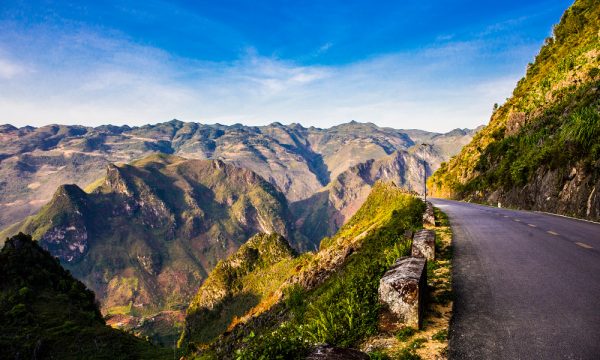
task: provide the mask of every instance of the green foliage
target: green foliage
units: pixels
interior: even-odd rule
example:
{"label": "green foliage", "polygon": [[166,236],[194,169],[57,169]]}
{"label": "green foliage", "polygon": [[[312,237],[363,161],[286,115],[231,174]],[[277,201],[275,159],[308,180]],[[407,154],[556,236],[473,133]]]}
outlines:
{"label": "green foliage", "polygon": [[[597,91],[600,84],[598,78],[600,59],[597,54],[600,50],[600,2],[593,0],[577,0],[565,13],[560,22],[554,29],[554,36],[547,40],[533,63],[528,66],[526,76],[518,82],[511,98],[493,114],[489,125],[474,137],[471,143],[463,148],[460,154],[442,166],[428,181],[434,194],[441,196],[482,200],[497,190],[509,190],[533,183],[533,176],[539,177],[551,170],[567,172],[576,164],[587,164],[590,177],[597,178],[600,173],[591,166],[600,156],[600,131],[598,116],[600,102]],[[564,184],[557,184],[558,190]]]}
{"label": "green foliage", "polygon": [[368,353],[369,357],[370,360],[391,360],[391,358],[386,354],[380,351],[373,351]]}
{"label": "green foliage", "polygon": [[[409,240],[404,237],[404,230],[420,228],[422,222],[421,215],[424,209],[422,201],[389,186],[380,184],[376,186],[363,206],[357,213],[336,235],[325,249],[332,246],[342,246],[339,251],[344,251],[343,243],[363,233],[362,246],[346,262],[343,266],[321,285],[309,291],[303,291],[297,288],[288,291],[285,306],[289,320],[275,330],[267,330],[247,341],[238,351],[238,358],[258,359],[294,357],[306,350],[311,344],[326,343],[336,346],[347,347],[355,345],[368,336],[376,333],[379,308],[377,291],[380,278],[398,256],[406,255],[410,247]],[[366,228],[371,230],[365,234]]]}
{"label": "green foliage", "polygon": [[19,234],[7,241],[0,253],[0,325],[3,329],[0,333],[0,346],[3,355],[10,358],[105,359],[167,358],[172,353],[165,349],[159,349],[145,341],[106,326],[94,299],[94,294],[62,268],[58,261],[32,241],[31,237],[23,234]]}
{"label": "green foliage", "polygon": [[395,354],[394,358],[400,360],[420,360],[421,358],[415,351],[415,349],[408,347],[401,350],[396,354]]}
{"label": "green foliage", "polygon": [[[296,264],[294,260],[297,254],[283,237],[277,233],[269,234],[260,233],[251,238],[239,248],[237,252],[226,259],[219,262],[198,291],[188,308],[186,319],[186,326],[179,341],[180,347],[190,342],[197,343],[208,343],[224,331],[236,317],[240,317],[257,304],[266,296],[273,292]],[[302,258],[297,259],[301,262]]]}
{"label": "green foliage", "polygon": [[593,146],[600,144],[600,114],[596,108],[589,106],[591,107],[586,107],[580,108],[570,116],[570,119],[563,125],[560,137],[563,142],[573,141],[582,150],[592,149]]}
{"label": "green foliage", "polygon": [[446,340],[447,340],[448,333],[446,329],[442,329],[433,335],[432,338],[434,340],[442,342]]}
{"label": "green foliage", "polygon": [[407,340],[414,335],[417,331],[417,330],[411,327],[404,327],[396,333],[396,338],[401,341],[405,341]]}

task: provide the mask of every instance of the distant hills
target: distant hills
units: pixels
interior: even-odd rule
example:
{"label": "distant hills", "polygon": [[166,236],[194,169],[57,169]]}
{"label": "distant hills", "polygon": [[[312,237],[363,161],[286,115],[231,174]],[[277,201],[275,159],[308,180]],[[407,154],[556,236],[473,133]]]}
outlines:
{"label": "distant hills", "polygon": [[[336,179],[337,176],[357,164],[387,156],[398,150],[405,150],[425,142],[433,146],[436,164],[448,159],[473,137],[474,130],[457,130],[444,134],[412,130],[400,130],[378,127],[373,124],[352,122],[327,129],[305,128],[298,124],[282,125],[278,123],[258,127],[238,125],[207,125],[174,120],[169,122],[139,127],[117,126],[101,126],[94,128],[78,126],[50,125],[38,128],[30,127],[17,128],[10,125],[0,125],[0,228],[14,223],[35,212],[51,199],[57,187],[63,184],[76,184],[83,189],[101,177],[107,164],[119,162],[127,163],[154,153],[172,154],[195,159],[218,159],[253,171],[277,187],[290,202],[307,199]],[[431,164],[433,171],[438,166]]]}
{"label": "distant hills", "polygon": [[564,14],[559,24],[554,28],[553,35],[547,39],[533,63],[529,64],[526,74],[518,83],[511,98],[494,112],[488,125],[456,156],[442,166],[429,180],[430,188],[439,196],[552,212],[600,221],[600,9],[598,0],[577,0]]}

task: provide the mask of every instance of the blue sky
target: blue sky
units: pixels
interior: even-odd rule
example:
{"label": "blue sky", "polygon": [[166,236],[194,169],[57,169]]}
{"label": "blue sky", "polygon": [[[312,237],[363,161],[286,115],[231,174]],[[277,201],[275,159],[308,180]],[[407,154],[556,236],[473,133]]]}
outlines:
{"label": "blue sky", "polygon": [[1,0],[0,5],[0,123],[37,126],[50,123],[98,125],[107,123],[137,125],[177,119],[209,123],[262,125],[275,121],[327,127],[352,120],[369,121],[384,126],[445,131],[458,127],[473,127],[487,122],[494,102],[504,102],[563,12],[572,2],[563,0],[447,1],[158,1],[25,1]]}

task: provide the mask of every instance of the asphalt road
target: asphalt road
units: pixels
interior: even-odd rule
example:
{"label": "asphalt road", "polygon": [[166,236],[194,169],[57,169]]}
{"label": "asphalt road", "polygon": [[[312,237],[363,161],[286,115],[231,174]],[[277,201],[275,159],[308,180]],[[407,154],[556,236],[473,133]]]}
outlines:
{"label": "asphalt road", "polygon": [[533,212],[507,210],[434,198],[431,202],[449,216],[454,232],[453,248],[454,252],[453,282],[455,293],[454,313],[449,335],[449,353],[451,359],[600,359],[600,224]]}

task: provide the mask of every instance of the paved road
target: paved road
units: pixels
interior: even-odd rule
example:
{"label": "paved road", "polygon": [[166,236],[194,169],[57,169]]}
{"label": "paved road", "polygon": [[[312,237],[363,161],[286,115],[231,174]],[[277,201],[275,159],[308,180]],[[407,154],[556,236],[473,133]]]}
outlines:
{"label": "paved road", "polygon": [[592,223],[533,212],[515,211],[444,200],[432,199],[433,204],[448,214],[454,231],[454,282],[455,292],[454,317],[450,325],[450,359],[600,359],[600,225]]}

